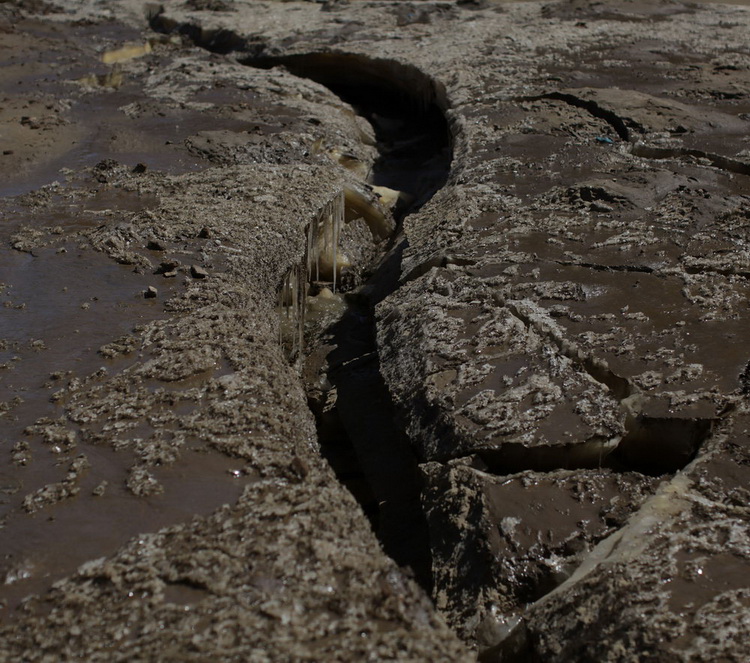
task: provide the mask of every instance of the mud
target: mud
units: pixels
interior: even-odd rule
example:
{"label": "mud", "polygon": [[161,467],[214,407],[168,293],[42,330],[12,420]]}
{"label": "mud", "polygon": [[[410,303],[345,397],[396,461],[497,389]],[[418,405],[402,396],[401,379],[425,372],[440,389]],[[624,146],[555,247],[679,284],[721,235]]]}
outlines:
{"label": "mud", "polygon": [[3,657],[32,660],[169,659],[336,660],[367,658],[404,660],[685,661],[743,660],[747,630],[747,319],[750,65],[746,42],[750,13],[742,6],[666,2],[438,3],[304,3],[198,2],[147,8],[126,0],[103,7],[87,2],[29,3],[2,3],[0,299],[0,418],[3,428]]}

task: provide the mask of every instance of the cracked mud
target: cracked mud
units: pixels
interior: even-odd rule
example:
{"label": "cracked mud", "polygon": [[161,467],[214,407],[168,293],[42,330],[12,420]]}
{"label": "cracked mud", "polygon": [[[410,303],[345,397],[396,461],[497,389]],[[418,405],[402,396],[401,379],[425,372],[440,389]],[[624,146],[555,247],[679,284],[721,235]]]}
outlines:
{"label": "cracked mud", "polygon": [[442,2],[189,0],[160,7],[127,0],[16,0],[0,3],[0,439],[0,658],[10,660],[217,660],[745,661],[750,612],[748,515],[750,248],[750,9],[740,5],[669,2]]}

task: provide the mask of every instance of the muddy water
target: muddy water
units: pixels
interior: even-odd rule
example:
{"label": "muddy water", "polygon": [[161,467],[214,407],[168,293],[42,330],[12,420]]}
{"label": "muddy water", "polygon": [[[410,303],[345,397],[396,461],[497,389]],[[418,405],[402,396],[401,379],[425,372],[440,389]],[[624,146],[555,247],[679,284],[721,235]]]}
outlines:
{"label": "muddy water", "polygon": [[[4,584],[0,590],[0,595],[5,603],[4,619],[12,619],[12,609],[27,595],[44,591],[54,581],[72,572],[83,562],[114,553],[124,543],[139,534],[154,531],[171,524],[187,521],[194,516],[207,515],[220,505],[234,503],[243,490],[254,479],[244,472],[244,465],[235,459],[200,448],[183,452],[180,459],[168,467],[158,469],[154,475],[164,488],[164,493],[146,498],[134,496],[124,485],[122,479],[123,467],[130,463],[127,453],[119,453],[105,447],[81,446],[92,467],[80,485],[81,492],[76,498],[33,515],[17,514],[6,519],[0,549],[0,579]],[[58,469],[57,462],[47,463],[40,459],[37,474],[48,480]],[[15,469],[16,482],[19,471]]]}
{"label": "muddy water", "polygon": [[[164,317],[163,303],[181,284],[149,274],[135,274],[132,266],[118,265],[105,256],[65,239],[29,252],[1,249],[0,282],[4,284],[0,314],[0,336],[4,348],[0,355],[0,401],[11,405],[3,418],[2,441],[5,450],[0,467],[2,537],[0,543],[0,598],[9,610],[27,594],[41,590],[88,559],[110,553],[134,535],[211,511],[218,505],[234,501],[249,480],[238,461],[196,446],[183,451],[176,462],[153,472],[165,492],[145,499],[136,497],[125,487],[124,474],[133,463],[132,453],[77,441],[74,449],[44,441],[27,427],[42,419],[53,421],[64,417],[64,402],[56,402],[55,393],[72,381],[99,371],[108,376],[125,370],[140,357],[136,352],[112,359],[99,353],[100,346],[131,333],[134,327]],[[77,486],[79,495],[28,515],[22,505],[26,497],[64,480],[72,461],[82,453],[90,466]],[[26,445],[28,460],[19,465],[11,461],[11,449],[20,444]],[[77,222],[60,214],[42,218],[75,229]],[[90,201],[92,208],[118,201],[109,192]],[[162,298],[145,299],[144,288],[157,282]]]}
{"label": "muddy water", "polygon": [[[144,91],[142,77],[110,76],[114,70],[101,62],[100,53],[128,41],[143,39],[136,31],[112,24],[63,27],[26,20],[4,36],[0,77],[0,118],[13,146],[0,155],[0,409],[0,620],[13,619],[13,610],[26,595],[43,591],[87,560],[112,553],[133,536],[211,512],[224,503],[233,503],[254,477],[247,472],[244,463],[206,447],[201,440],[185,437],[175,461],[148,469],[162,492],[139,498],[127,485],[128,474],[136,459],[132,449],[116,450],[86,437],[66,416],[67,399],[58,396],[73,384],[107,379],[125,373],[146,356],[139,346],[115,353],[102,348],[165,316],[165,303],[184,290],[184,275],[169,279],[133,264],[119,264],[93,248],[88,236],[101,226],[129,224],[131,217],[158,208],[159,198],[113,183],[109,167],[82,174],[81,170],[106,161],[127,171],[137,167],[175,174],[206,167],[206,159],[186,149],[188,138],[218,125],[213,112],[198,113],[168,100],[151,100]],[[218,87],[201,90],[195,101],[217,110],[241,101],[245,112],[252,106],[252,93]],[[248,130],[248,123],[229,112],[220,118],[227,130]],[[138,246],[132,248],[157,266],[164,253]],[[58,423],[65,432],[58,440],[43,427]],[[189,416],[190,402],[174,406],[176,416]],[[44,495],[39,508],[26,506],[34,495]],[[149,285],[158,288],[158,297],[143,297]],[[74,480],[69,480],[72,467],[80,468]],[[152,431],[146,426],[141,434],[147,439]],[[68,490],[61,500],[53,496]]]}

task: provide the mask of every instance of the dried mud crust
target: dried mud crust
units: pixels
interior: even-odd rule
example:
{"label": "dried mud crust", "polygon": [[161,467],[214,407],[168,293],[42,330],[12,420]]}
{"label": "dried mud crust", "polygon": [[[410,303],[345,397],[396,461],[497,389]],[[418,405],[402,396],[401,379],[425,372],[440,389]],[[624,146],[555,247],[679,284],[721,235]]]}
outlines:
{"label": "dried mud crust", "polygon": [[[401,286],[378,306],[379,367],[422,464],[424,507],[430,527],[436,604],[484,660],[614,661],[743,660],[747,610],[746,476],[748,205],[748,10],[736,7],[704,7],[679,3],[533,3],[514,5],[335,3],[258,4],[191,3],[167,9],[153,25],[220,52],[235,51],[242,61],[323,52],[369,58],[388,75],[411,68],[433,82],[414,91],[442,108],[450,122],[455,158],[448,183],[405,224]],[[258,357],[289,416],[278,421],[261,407],[261,420],[283,435],[266,443],[203,425],[201,405],[192,416],[163,415],[251,458],[252,471],[260,473],[235,507],[148,537],[168,560],[161,566],[133,543],[106,561],[86,566],[48,595],[48,606],[31,601],[6,646],[20,652],[42,642],[51,628],[50,653],[57,649],[73,618],[82,631],[95,623],[135,654],[165,646],[148,615],[167,615],[173,603],[210,595],[196,605],[227,616],[230,633],[244,633],[236,647],[217,621],[190,647],[226,647],[224,656],[255,654],[280,636],[283,659],[316,658],[315,633],[332,637],[332,611],[319,612],[317,575],[328,583],[325,544],[300,554],[299,598],[264,608],[248,578],[236,594],[223,575],[235,562],[226,548],[248,550],[246,541],[181,556],[193,531],[210,532],[219,523],[239,539],[266,512],[283,521],[284,529],[255,556],[277,554],[276,539],[300,551],[296,536],[297,494],[332,478],[308,445],[313,429],[298,386],[271,340],[270,306],[236,284],[239,270],[206,300],[203,288],[214,281],[208,264],[209,280],[188,281],[188,298],[178,296],[174,313],[208,313],[195,331],[179,318],[152,326],[159,353],[126,374],[149,378],[155,369],[174,381],[199,379],[216,426],[251,426],[252,417],[237,419]],[[345,636],[325,653],[346,658],[351,650],[386,657],[406,645],[405,659],[458,658],[461,650],[409,586],[403,628],[381,629],[380,644],[362,650],[353,645],[354,622],[344,621]],[[191,156],[229,165],[246,159],[321,165],[289,137],[239,142],[226,129],[204,128],[184,141]],[[242,246],[261,263],[256,276],[266,293],[302,251],[303,237],[279,221],[280,237],[263,236],[263,249],[248,235]],[[250,358],[230,340],[213,343],[216,322],[236,330],[249,300],[262,341]],[[141,262],[126,247],[143,240],[136,226],[89,236],[114,258]],[[353,592],[347,610],[395,622],[377,582],[366,593]],[[218,371],[239,373],[237,381],[208,373],[219,347],[248,370],[224,364]],[[119,572],[126,576],[135,638],[116,628],[126,619]],[[344,173],[311,167],[303,181],[343,182]],[[96,6],[70,1],[69,19],[97,18]],[[179,653],[187,647],[190,610],[175,623]],[[176,566],[189,569],[187,588],[165,591]],[[87,642],[71,644],[79,657],[96,656],[105,639]],[[243,627],[264,617],[274,624],[261,641]],[[178,200],[199,179],[165,180]],[[262,572],[261,591],[275,597],[279,574]],[[372,159],[349,124],[358,161]],[[332,521],[317,505],[312,520],[324,530]],[[186,211],[164,207],[165,229]],[[252,176],[276,178],[287,171],[262,167]],[[268,244],[293,246],[276,258],[265,253]],[[136,15],[130,2],[113,5],[122,17]],[[189,81],[180,78],[168,93],[177,99]],[[85,607],[75,619],[70,608],[81,592]],[[150,476],[138,472],[132,479],[149,492]],[[135,381],[133,404],[150,399]],[[102,603],[115,606],[109,621],[96,609]],[[381,570],[395,568],[376,556],[367,560]],[[33,246],[33,233],[18,237],[19,247]],[[197,343],[201,346],[183,360],[177,352]],[[353,528],[347,545],[369,535]],[[275,69],[280,86],[297,84]],[[279,634],[293,625],[296,644]],[[224,407],[224,390],[241,396]],[[143,190],[159,195],[158,177]],[[278,448],[294,439],[294,456]],[[170,338],[170,324],[189,341]]]}

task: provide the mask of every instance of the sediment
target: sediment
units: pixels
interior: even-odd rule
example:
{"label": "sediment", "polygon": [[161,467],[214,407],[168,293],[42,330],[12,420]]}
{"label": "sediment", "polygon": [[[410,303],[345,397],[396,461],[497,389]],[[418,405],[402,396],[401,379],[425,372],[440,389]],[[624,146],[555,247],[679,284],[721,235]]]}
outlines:
{"label": "sediment", "polygon": [[748,622],[747,452],[749,215],[750,13],[745,7],[664,2],[439,3],[194,1],[161,7],[122,1],[107,7],[71,1],[0,4],[3,35],[15,49],[0,79],[9,146],[3,155],[0,359],[7,462],[3,469],[2,656],[19,659],[284,660],[743,661]]}

